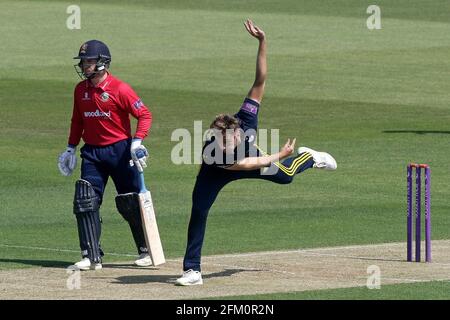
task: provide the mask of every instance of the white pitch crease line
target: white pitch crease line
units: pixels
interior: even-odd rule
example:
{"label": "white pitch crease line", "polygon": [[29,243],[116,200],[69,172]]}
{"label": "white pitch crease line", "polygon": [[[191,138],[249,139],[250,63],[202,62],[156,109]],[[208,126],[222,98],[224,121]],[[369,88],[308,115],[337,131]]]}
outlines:
{"label": "white pitch crease line", "polygon": [[[38,250],[50,251],[63,252],[80,253],[80,251],[78,250],[63,249],[53,248],[39,247],[23,246],[0,244],[0,247],[13,248],[21,249]],[[114,253],[105,252],[105,255],[122,256],[136,257],[137,255],[128,254]]]}
{"label": "white pitch crease line", "polygon": [[[367,245],[358,245],[335,247],[301,249],[299,249],[276,251],[268,251],[244,253],[231,254],[215,255],[205,256],[204,259],[213,258],[235,258],[250,257],[272,255],[287,254],[298,253],[298,254],[331,256],[346,259],[363,259],[378,260],[381,258],[375,257],[350,256],[328,253],[317,253],[313,251],[341,250],[346,249],[368,248],[388,246],[405,246],[405,243],[401,242],[402,243],[387,243]],[[66,252],[79,253],[80,251],[76,250],[41,247],[20,246],[16,245],[0,244],[0,247],[14,248],[32,250],[41,250],[61,252]],[[126,253],[113,253],[105,252],[105,255],[120,256],[134,257],[137,255]],[[450,263],[439,263],[433,262],[432,265],[450,266]],[[166,259],[167,262],[178,262],[183,258],[177,258],[175,259]],[[440,240],[446,242],[450,245],[450,241],[446,240]],[[441,241],[438,246],[444,246]],[[398,260],[398,262],[406,262],[403,260]]]}
{"label": "white pitch crease line", "polygon": [[[0,244],[0,247],[13,248],[21,249],[34,250],[52,251],[59,252],[63,252],[80,253],[80,250],[62,249],[56,248],[40,247],[20,246],[16,245]],[[122,253],[118,253],[104,252],[106,256],[107,255],[118,256],[137,257],[137,254]],[[182,258],[178,258],[174,259],[166,259],[167,262],[177,262],[182,261]]]}

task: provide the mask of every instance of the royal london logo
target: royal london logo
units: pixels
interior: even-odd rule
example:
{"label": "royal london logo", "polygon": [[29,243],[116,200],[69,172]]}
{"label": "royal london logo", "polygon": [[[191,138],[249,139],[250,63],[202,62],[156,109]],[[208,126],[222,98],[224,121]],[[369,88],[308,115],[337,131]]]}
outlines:
{"label": "royal london logo", "polygon": [[87,118],[96,118],[100,117],[104,118],[105,117],[110,118],[111,114],[111,111],[105,112],[101,111],[97,109],[95,112],[84,112],[84,116]]}

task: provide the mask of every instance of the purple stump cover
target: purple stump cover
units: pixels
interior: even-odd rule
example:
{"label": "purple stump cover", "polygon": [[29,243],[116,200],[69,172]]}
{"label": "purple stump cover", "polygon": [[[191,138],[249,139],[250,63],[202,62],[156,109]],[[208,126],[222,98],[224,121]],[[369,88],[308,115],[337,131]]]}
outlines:
{"label": "purple stump cover", "polygon": [[426,260],[427,262],[431,262],[431,197],[430,199],[431,192],[430,188],[431,184],[431,179],[430,168],[426,166],[425,171],[425,189],[426,187],[425,194],[425,226],[426,248]]}
{"label": "purple stump cover", "polygon": [[421,168],[420,166],[416,166],[416,223],[416,240],[415,238],[416,244],[416,262],[420,262],[421,258]]}
{"label": "purple stump cover", "polygon": [[407,171],[407,261],[412,261],[412,234],[413,230],[412,215],[412,166],[408,164]]}

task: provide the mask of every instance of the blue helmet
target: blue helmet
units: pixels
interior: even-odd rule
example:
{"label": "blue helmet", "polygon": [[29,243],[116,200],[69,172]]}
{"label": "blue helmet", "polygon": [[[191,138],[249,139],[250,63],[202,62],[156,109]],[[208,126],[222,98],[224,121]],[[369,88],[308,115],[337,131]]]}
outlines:
{"label": "blue helmet", "polygon": [[[91,40],[82,44],[82,46],[80,47],[78,56],[74,57],[74,59],[80,59],[80,62],[74,66],[77,73],[83,80],[85,78],[89,79],[93,77],[100,71],[104,70],[109,67],[111,60],[111,55],[109,50],[107,46],[103,42],[96,40]],[[82,67],[82,59],[97,59],[95,70],[94,72],[87,74],[84,73]]]}

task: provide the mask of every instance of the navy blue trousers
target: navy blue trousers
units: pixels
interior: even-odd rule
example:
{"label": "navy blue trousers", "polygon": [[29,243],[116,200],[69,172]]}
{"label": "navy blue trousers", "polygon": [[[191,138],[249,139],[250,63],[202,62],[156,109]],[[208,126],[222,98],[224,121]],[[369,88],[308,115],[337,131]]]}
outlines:
{"label": "navy blue trousers", "polygon": [[131,160],[130,149],[131,143],[131,139],[127,139],[108,146],[101,147],[97,146],[85,145],[80,149],[82,161],[81,168],[81,178],[91,183],[101,203],[106,185],[110,176],[113,181],[118,194],[122,194],[132,192],[139,192],[139,176],[137,171],[134,167],[130,167],[129,161]]}
{"label": "navy blue trousers", "polygon": [[261,179],[271,181],[280,184],[288,184],[292,182],[296,174],[313,167],[314,162],[311,154],[300,154],[300,155],[286,159],[279,164],[272,164],[268,169],[276,174],[261,174],[261,170],[243,171],[235,171],[223,169],[202,164],[195,185],[192,196],[192,207],[191,216],[188,229],[188,235],[187,246],[183,264],[184,271],[191,269],[201,272],[201,251],[203,244],[206,227],[207,218],[209,211],[221,189],[230,182],[241,179]]}
{"label": "navy blue trousers", "polygon": [[[95,192],[99,199],[101,205],[105,188],[110,176],[113,181],[118,194],[122,194],[132,192],[139,192],[139,176],[137,170],[129,164],[131,157],[130,153],[131,139],[126,139],[111,145],[105,146],[94,146],[85,144],[80,150],[82,159],[81,168],[81,178],[91,183]],[[80,242],[80,247],[83,253],[87,248],[87,244]],[[101,232],[101,226],[98,222],[97,229],[99,239]]]}

